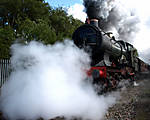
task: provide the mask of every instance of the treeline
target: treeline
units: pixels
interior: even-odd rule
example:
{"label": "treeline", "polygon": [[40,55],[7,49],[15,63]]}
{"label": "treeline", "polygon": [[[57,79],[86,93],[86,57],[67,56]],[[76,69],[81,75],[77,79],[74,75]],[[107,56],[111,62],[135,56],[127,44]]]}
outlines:
{"label": "treeline", "polygon": [[23,43],[30,42],[28,41],[34,40],[43,42],[45,44],[53,44],[57,41],[61,41],[65,39],[66,38],[71,38],[73,32],[76,28],[82,24],[84,24],[79,20],[75,19],[71,16],[68,16],[66,11],[65,10],[61,8],[57,8],[53,9],[49,4],[44,1],[46,0],[0,0],[0,58],[8,58],[11,56],[10,51],[10,47],[16,40]]}

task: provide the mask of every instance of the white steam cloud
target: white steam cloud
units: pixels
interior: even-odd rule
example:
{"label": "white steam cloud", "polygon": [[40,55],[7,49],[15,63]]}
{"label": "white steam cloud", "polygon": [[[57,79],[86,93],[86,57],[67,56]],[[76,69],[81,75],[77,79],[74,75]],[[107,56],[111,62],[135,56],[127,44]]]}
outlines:
{"label": "white steam cloud", "polygon": [[82,21],[83,22],[85,22],[87,16],[85,12],[84,11],[84,6],[81,4],[75,4],[69,8],[68,9],[67,11],[68,15],[72,15],[75,19],[78,19]]}
{"label": "white steam cloud", "polygon": [[135,33],[134,36],[133,42],[132,42],[134,46],[138,49],[141,58],[148,63],[150,63],[150,46],[149,41],[150,25],[149,23],[150,19],[150,15],[149,10],[150,12],[150,6],[149,8],[150,1],[144,0],[138,0],[140,1],[135,0],[129,1],[131,0],[124,0],[123,2],[126,8],[131,11],[134,12],[135,16],[137,16],[139,20],[138,27],[139,28],[138,32]]}
{"label": "white steam cloud", "polygon": [[84,5],[86,9],[91,5],[94,5],[99,14],[97,15],[101,17],[100,22],[100,28],[104,30],[105,32],[110,31],[112,31],[117,39],[121,39],[122,40],[127,41],[135,46],[138,50],[140,54],[140,58],[141,56],[146,62],[150,63],[150,52],[149,54],[150,48],[149,39],[150,27],[150,23],[149,25],[150,19],[150,12],[149,14],[150,9],[149,5],[150,1],[146,0],[101,0],[82,0],[84,1]]}
{"label": "white steam cloud", "polygon": [[45,119],[49,119],[53,118],[57,116],[64,116],[67,118],[71,118],[72,116],[79,117],[85,119],[100,120],[103,116],[110,105],[112,105],[115,101],[115,97],[110,96],[97,96],[93,89],[91,84],[86,79],[86,71],[89,67],[89,63],[90,61],[88,55],[83,51],[79,49],[74,45],[72,41],[67,40],[63,43],[57,43],[54,45],[44,45],[40,43],[33,41],[27,45],[15,44],[12,47],[12,53],[13,55],[11,59],[12,63],[12,72],[8,81],[2,88],[2,92],[0,98],[0,107],[5,117],[12,120],[19,119],[36,119],[40,117]]}

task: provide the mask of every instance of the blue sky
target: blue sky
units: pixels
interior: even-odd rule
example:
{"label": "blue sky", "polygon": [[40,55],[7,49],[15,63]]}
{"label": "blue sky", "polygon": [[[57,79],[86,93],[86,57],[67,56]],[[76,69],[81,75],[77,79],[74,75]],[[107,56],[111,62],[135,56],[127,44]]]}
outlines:
{"label": "blue sky", "polygon": [[59,7],[63,6],[68,7],[73,6],[75,4],[82,4],[82,0],[44,0],[47,1],[51,6],[55,7]]}
{"label": "blue sky", "polygon": [[67,11],[68,15],[72,15],[73,17],[82,21],[83,22],[85,22],[86,16],[87,16],[85,12],[84,11],[85,7],[84,9],[83,2],[83,0],[44,0],[50,4],[50,6],[54,7],[52,8],[59,7],[66,7],[67,9]]}

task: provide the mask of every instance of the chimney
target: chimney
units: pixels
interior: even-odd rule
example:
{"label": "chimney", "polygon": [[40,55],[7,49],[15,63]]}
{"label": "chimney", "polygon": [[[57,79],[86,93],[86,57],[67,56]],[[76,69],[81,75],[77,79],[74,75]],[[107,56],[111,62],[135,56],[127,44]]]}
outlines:
{"label": "chimney", "polygon": [[98,19],[90,19],[90,24],[95,26],[98,27],[99,27],[98,23]]}
{"label": "chimney", "polygon": [[88,16],[88,17],[90,20],[90,24],[94,25],[94,26],[98,27],[98,22],[100,18],[100,16],[99,12],[100,8],[98,6],[97,7],[93,1],[93,4],[91,4],[87,7],[86,12]]}

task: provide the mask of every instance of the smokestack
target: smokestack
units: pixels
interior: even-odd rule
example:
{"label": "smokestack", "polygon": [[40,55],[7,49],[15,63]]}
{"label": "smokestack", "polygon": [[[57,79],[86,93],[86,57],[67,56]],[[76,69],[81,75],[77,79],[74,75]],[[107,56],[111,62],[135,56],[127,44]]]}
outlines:
{"label": "smokestack", "polygon": [[90,19],[90,24],[95,26],[98,27],[99,27],[98,24],[98,19]]}
{"label": "smokestack", "polygon": [[85,2],[86,0],[84,2],[84,4],[86,8],[86,12],[88,16],[88,17],[90,20],[90,24],[94,25],[94,26],[98,27],[98,22],[100,18],[100,14],[99,13],[100,9],[98,5],[97,7],[97,3],[94,1],[92,1],[88,2],[90,1]]}

